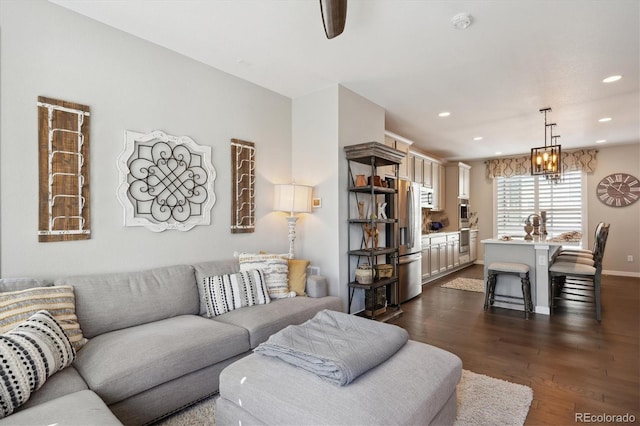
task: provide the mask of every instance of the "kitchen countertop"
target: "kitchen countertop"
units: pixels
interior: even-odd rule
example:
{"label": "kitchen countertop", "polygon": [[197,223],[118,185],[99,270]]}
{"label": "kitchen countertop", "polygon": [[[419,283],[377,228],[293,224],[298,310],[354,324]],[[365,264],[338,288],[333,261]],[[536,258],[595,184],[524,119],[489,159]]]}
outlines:
{"label": "kitchen countertop", "polygon": [[543,244],[553,246],[580,246],[580,242],[564,241],[552,241],[553,236],[549,235],[543,237],[534,235],[532,240],[525,240],[524,237],[513,237],[509,240],[505,240],[501,238],[493,238],[481,240],[481,243],[488,244],[511,244],[522,245]]}

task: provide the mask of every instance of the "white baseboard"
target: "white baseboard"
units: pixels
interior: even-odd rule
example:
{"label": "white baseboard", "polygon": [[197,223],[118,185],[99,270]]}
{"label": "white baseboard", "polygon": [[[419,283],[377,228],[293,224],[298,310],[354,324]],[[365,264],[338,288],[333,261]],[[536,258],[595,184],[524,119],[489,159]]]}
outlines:
{"label": "white baseboard", "polygon": [[640,272],[633,272],[621,271],[603,270],[602,273],[604,275],[611,275],[616,276],[631,277],[640,278]]}

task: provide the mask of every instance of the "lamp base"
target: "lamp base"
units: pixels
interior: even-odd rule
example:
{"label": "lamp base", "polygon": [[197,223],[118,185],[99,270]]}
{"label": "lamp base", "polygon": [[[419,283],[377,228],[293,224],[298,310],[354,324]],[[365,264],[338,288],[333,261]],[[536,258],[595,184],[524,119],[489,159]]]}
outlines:
{"label": "lamp base", "polygon": [[288,229],[289,251],[288,255],[289,259],[294,259],[294,252],[295,230],[296,224],[298,217],[291,215],[287,217]]}

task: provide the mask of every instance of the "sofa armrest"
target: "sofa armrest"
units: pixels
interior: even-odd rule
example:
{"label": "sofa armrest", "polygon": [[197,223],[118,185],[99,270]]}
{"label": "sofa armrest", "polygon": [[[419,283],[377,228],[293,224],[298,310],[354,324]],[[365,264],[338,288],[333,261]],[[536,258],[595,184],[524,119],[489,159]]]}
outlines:
{"label": "sofa armrest", "polygon": [[319,275],[308,275],[306,283],[306,292],[309,297],[316,298],[324,297],[328,295],[328,285],[326,277]]}

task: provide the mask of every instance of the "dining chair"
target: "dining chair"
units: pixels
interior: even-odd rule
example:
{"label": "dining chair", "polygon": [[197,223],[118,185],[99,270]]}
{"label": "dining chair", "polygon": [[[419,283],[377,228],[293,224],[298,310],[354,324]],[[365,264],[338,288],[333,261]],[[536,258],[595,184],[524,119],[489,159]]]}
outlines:
{"label": "dining chair", "polygon": [[[601,322],[601,285],[602,263],[603,258],[610,225],[605,223],[600,228],[595,242],[593,256],[593,265],[582,263],[569,261],[555,260],[549,268],[549,281],[550,285],[549,294],[549,299],[550,313],[553,313],[555,301],[559,299],[581,302],[589,302],[595,304],[597,322]],[[588,293],[593,293],[592,297]]]}
{"label": "dining chair", "polygon": [[594,234],[594,238],[593,249],[582,249],[569,247],[560,249],[559,255],[568,255],[575,256],[588,257],[592,258],[595,250],[596,243],[597,239],[602,227],[605,223],[603,222],[599,222],[595,229]]}

